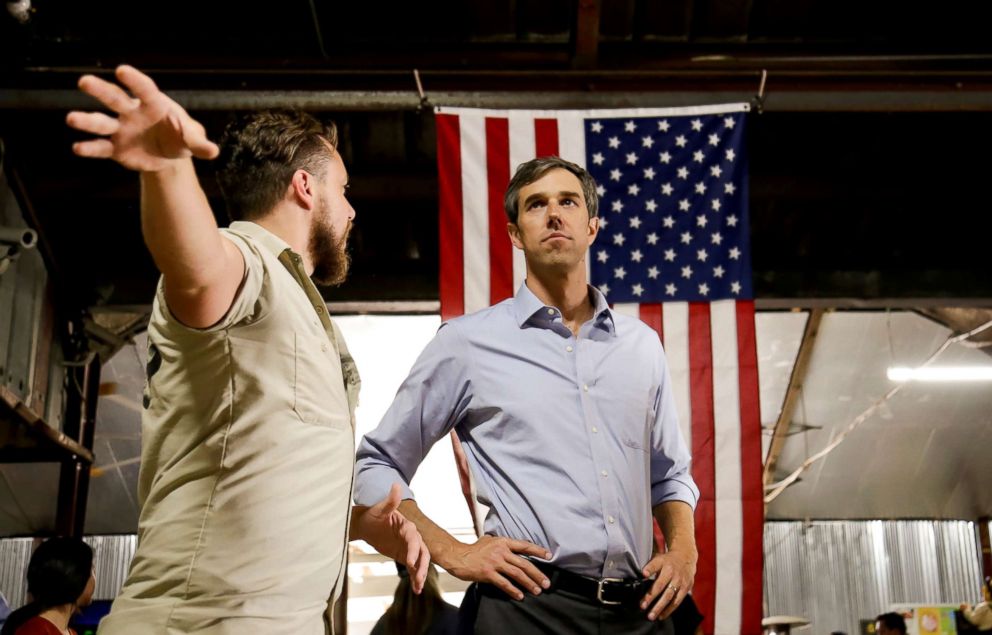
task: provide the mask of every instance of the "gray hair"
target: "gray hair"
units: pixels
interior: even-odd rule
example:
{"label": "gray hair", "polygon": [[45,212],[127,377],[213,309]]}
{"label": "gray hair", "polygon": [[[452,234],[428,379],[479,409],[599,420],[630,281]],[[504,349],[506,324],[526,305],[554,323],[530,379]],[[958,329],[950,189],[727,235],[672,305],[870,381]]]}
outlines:
{"label": "gray hair", "polygon": [[518,166],[509,184],[504,197],[504,207],[508,218],[511,223],[516,224],[519,212],[518,201],[520,190],[524,187],[538,180],[552,170],[557,169],[563,169],[575,175],[580,182],[588,213],[590,218],[596,217],[598,213],[598,197],[595,180],[588,171],[576,164],[555,156],[547,156],[530,160]]}

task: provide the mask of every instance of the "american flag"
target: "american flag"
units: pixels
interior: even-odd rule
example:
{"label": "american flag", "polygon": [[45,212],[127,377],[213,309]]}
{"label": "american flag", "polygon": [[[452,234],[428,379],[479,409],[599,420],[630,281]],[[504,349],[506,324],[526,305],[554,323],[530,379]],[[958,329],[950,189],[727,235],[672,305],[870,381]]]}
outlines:
{"label": "american flag", "polygon": [[705,618],[703,631],[720,635],[761,633],[763,516],[759,399],[748,237],[746,155],[744,149],[746,103],[682,108],[578,111],[540,111],[437,108],[440,213],[440,288],[442,320],[478,310],[512,296],[526,274],[522,253],[513,249],[506,232],[503,193],[516,166],[536,156],[557,155],[587,168],[597,181],[600,198],[600,231],[589,257],[590,278],[619,312],[637,316],[658,332],[666,350],[682,429],[693,455],[692,473],[702,493],[695,514],[699,561],[693,596]]}

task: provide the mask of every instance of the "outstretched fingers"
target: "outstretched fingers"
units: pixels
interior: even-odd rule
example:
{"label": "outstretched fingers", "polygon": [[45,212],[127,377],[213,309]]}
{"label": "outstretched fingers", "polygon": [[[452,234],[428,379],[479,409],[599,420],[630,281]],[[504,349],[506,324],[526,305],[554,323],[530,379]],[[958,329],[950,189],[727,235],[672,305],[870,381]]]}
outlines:
{"label": "outstretched fingers", "polygon": [[102,104],[114,112],[121,114],[134,109],[139,105],[138,101],[130,96],[119,86],[93,75],[84,75],[79,80],[78,87],[85,93],[95,98]]}
{"label": "outstretched fingers", "polygon": [[66,118],[66,124],[77,130],[97,135],[109,136],[115,134],[120,128],[120,124],[119,120],[99,112],[89,112],[73,111],[68,114]]}
{"label": "outstretched fingers", "polygon": [[79,156],[89,158],[112,158],[114,151],[114,146],[112,142],[106,139],[97,139],[93,140],[83,141],[74,143],[72,147],[74,153]]}

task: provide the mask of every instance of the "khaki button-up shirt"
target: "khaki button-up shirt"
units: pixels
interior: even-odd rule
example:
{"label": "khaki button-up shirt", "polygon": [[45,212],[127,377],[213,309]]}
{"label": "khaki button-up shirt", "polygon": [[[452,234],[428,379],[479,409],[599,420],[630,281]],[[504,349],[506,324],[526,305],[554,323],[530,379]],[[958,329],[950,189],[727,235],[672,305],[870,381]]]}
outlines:
{"label": "khaki button-up shirt", "polygon": [[149,346],[148,379],[142,425],[143,445],[139,484],[140,513],[138,543],[127,581],[100,629],[101,635],[159,633],[285,633],[321,635],[331,630],[326,614],[340,592],[345,569],[354,458],[354,415],[360,378],[339,330],[327,317],[325,305],[286,243],[255,223],[235,222],[224,233],[243,253],[247,272],[236,300],[220,323],[204,330],[187,328],[170,315],[160,283],[148,330]]}

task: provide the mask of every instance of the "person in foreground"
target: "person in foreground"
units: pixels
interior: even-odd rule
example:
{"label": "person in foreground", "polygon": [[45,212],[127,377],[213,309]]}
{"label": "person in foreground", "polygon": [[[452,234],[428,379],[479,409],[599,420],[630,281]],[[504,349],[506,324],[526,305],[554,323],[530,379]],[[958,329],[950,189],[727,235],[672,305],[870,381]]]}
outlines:
{"label": "person in foreground", "polygon": [[[362,440],[358,452],[356,502],[367,505],[397,482],[404,484],[402,512],[417,524],[436,563],[457,577],[473,582],[461,607],[461,628],[478,633],[601,632],[654,633],[671,628],[667,618],[691,589],[697,562],[692,513],[699,493],[689,473],[690,456],[679,429],[668,368],[658,336],[641,321],[612,312],[602,294],[587,283],[586,256],[598,230],[596,185],[587,171],[555,156],[529,161],[518,168],[505,195],[509,236],[526,258],[526,280],[512,299],[444,324],[417,361],[379,426]],[[457,431],[476,481],[479,501],[490,507],[483,537],[473,544],[462,544],[421,513],[407,485],[432,444],[453,429]],[[659,521],[668,545],[664,552],[653,553],[653,518]]]}
{"label": "person in foreground", "polygon": [[30,559],[27,574],[27,588],[32,601],[9,615],[2,629],[0,635],[76,635],[68,625],[73,615],[90,604],[96,583],[93,565],[93,551],[85,542],[75,538],[54,537],[45,541],[35,550]]}
{"label": "person in foreground", "polygon": [[[81,78],[78,86],[116,114],[70,112],[69,126],[99,136],[73,144],[79,156],[112,160],[141,174],[141,231],[161,276],[148,329],[148,374],[143,413],[138,544],[127,579],[99,633],[263,633],[322,634],[333,629],[330,610],[341,591],[349,533],[410,567],[419,592],[430,557],[415,527],[398,511],[399,487],[352,513],[354,413],[359,387],[358,370],[314,283],[339,284],[347,272],[346,242],[355,213],[345,195],[349,177],[337,148],[336,130],[299,111],[257,112],[228,127],[221,149],[207,138],[204,127],[134,67],[120,66],[115,75],[124,87],[89,75]],[[233,223],[219,230],[191,158],[214,159],[220,155],[219,182]]]}

